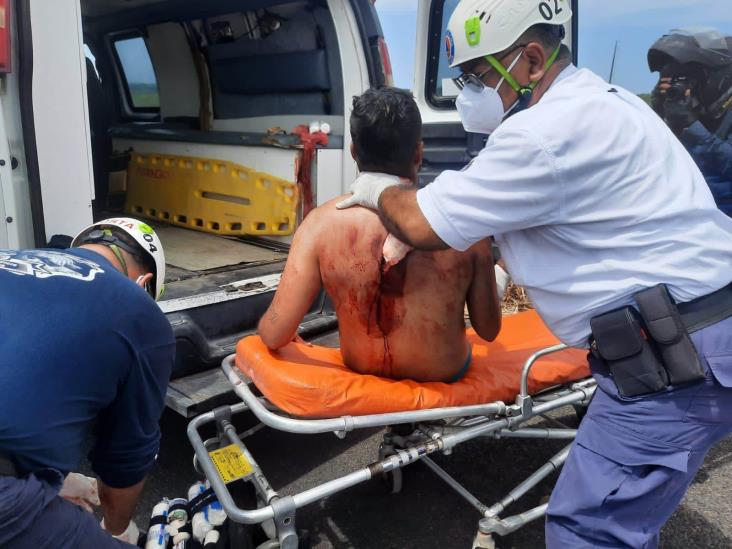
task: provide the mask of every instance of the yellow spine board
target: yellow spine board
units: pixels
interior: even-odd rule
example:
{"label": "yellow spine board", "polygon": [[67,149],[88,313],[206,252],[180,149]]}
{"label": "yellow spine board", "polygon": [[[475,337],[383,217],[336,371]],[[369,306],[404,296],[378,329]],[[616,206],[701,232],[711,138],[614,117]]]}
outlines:
{"label": "yellow spine board", "polygon": [[226,235],[247,235],[288,236],[294,232],[298,205],[298,189],[295,183],[227,161],[179,156],[133,153],[128,169],[128,187],[125,210],[131,214],[210,233]]}

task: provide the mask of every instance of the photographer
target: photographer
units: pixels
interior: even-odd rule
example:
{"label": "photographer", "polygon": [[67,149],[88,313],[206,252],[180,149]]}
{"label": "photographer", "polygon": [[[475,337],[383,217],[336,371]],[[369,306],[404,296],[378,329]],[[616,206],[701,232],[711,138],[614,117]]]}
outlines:
{"label": "photographer", "polygon": [[732,217],[732,38],[724,36],[714,29],[680,29],[662,37],[650,49],[648,55],[649,69],[660,74],[659,82],[652,94],[652,106],[682,142],[692,156],[702,172],[719,208]]}

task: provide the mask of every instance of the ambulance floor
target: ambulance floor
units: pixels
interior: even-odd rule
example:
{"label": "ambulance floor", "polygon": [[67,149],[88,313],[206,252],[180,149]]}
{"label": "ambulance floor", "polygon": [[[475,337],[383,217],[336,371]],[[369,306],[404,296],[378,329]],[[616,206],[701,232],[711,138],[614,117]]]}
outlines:
{"label": "ambulance floor", "polygon": [[286,253],[254,245],[234,238],[214,235],[187,229],[164,225],[155,224],[154,228],[162,241],[168,265],[189,271],[204,271],[237,265],[245,263],[261,263],[281,260],[286,258]]}

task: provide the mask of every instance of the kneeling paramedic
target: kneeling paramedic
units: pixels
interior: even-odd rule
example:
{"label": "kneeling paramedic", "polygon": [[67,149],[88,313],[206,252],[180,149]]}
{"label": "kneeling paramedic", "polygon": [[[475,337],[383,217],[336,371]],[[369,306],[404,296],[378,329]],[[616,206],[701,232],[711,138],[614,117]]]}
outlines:
{"label": "kneeling paramedic", "polygon": [[732,220],[717,208],[701,173],[669,128],[641,99],[586,70],[572,67],[567,49],[561,45],[563,26],[571,21],[569,1],[462,0],[450,19],[446,44],[451,67],[460,67],[458,107],[466,131],[491,134],[485,148],[462,172],[446,171],[424,189],[356,183],[342,208],[355,203],[379,209],[384,225],[398,238],[419,249],[465,248],[493,234],[514,280],[525,288],[546,324],[564,342],[575,347],[591,347],[590,364],[599,387],[551,498],[547,516],[547,547],[656,547],[660,528],[674,511],[710,447],[732,431]]}
{"label": "kneeling paramedic", "polygon": [[732,217],[732,38],[723,36],[715,29],[680,29],[662,37],[650,49],[648,55],[650,71],[660,73],[660,79],[652,94],[652,104],[654,108],[676,134],[692,156],[704,175],[719,208]]}
{"label": "kneeling paramedic", "polygon": [[[0,404],[0,548],[92,549],[126,547],[137,543],[138,531],[131,519],[146,476],[155,460],[159,445],[159,422],[174,358],[174,340],[171,327],[154,300],[161,295],[166,265],[161,244],[151,227],[134,219],[118,218],[99,222],[80,233],[69,250],[0,250],[0,335],[0,385],[4,391]],[[94,444],[88,458],[97,477],[103,517],[101,528],[94,515],[58,495],[67,474],[79,466],[80,456],[94,424]]]}

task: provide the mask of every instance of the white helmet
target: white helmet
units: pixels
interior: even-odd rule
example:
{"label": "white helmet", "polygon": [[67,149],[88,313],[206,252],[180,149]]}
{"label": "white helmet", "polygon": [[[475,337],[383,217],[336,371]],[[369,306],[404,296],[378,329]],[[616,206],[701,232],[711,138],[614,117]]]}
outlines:
{"label": "white helmet", "polygon": [[454,67],[471,60],[495,54],[505,50],[515,43],[523,33],[531,27],[538,24],[564,25],[572,19],[570,0],[461,0],[452,15],[448,24],[445,44],[450,67]]}
{"label": "white helmet", "polygon": [[144,222],[131,218],[120,217],[107,219],[93,224],[80,232],[72,242],[71,247],[76,247],[85,244],[99,243],[105,245],[115,245],[129,253],[136,256],[140,256],[140,250],[132,247],[113,235],[112,231],[103,229],[115,229],[122,230],[131,237],[154,262],[154,268],[152,286],[149,290],[152,297],[157,300],[161,297],[164,291],[165,267],[165,258],[161,241],[153,229]]}

